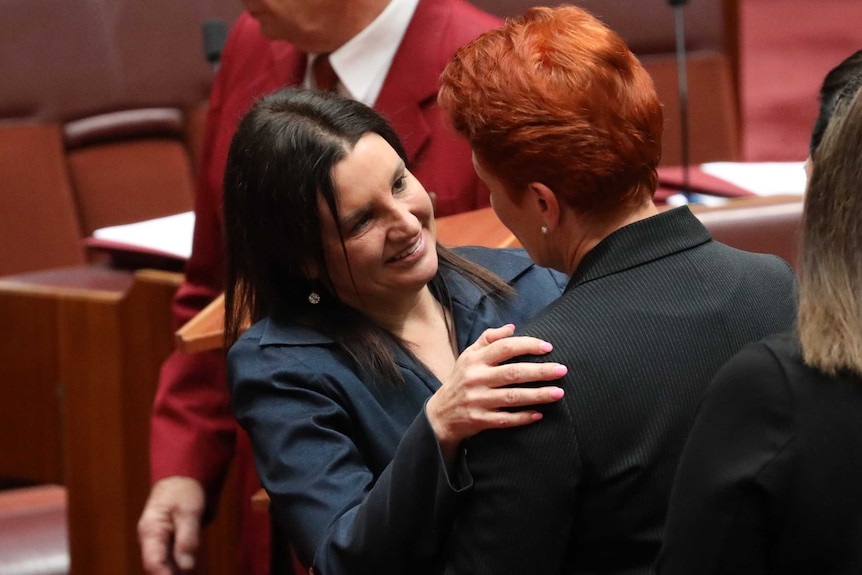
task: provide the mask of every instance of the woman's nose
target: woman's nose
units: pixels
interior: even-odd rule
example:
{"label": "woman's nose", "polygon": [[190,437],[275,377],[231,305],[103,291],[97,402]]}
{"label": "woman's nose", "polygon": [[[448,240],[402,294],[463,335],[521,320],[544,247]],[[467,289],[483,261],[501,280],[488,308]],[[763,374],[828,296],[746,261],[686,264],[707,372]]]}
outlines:
{"label": "woman's nose", "polygon": [[393,222],[392,231],[399,234],[402,234],[407,237],[412,237],[418,234],[421,229],[421,224],[419,218],[412,211],[410,205],[396,202],[396,206],[393,212]]}

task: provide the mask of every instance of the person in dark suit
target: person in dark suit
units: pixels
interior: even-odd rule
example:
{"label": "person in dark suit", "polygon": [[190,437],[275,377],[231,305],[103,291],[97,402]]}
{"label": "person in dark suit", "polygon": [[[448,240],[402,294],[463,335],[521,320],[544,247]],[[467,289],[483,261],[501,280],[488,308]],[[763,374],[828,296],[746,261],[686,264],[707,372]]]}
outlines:
{"label": "person in dark suit", "polygon": [[251,439],[257,468],[271,501],[271,511],[304,565],[318,573],[433,574],[462,496],[472,483],[461,446],[464,439],[485,428],[532,424],[542,417],[534,407],[513,411],[499,409],[557,401],[563,392],[557,386],[499,389],[503,385],[559,379],[566,369],[557,363],[531,362],[499,365],[517,355],[546,353],[552,346],[534,337],[512,338],[513,327],[559,296],[565,277],[534,265],[524,252],[475,248],[455,253],[437,244],[430,196],[407,168],[408,155],[387,121],[366,105],[334,95],[291,87],[260,100],[240,123],[229,152],[224,183],[224,213],[227,257],[226,332],[228,381],[235,415]]}
{"label": "person in dark suit", "polygon": [[[488,206],[488,192],[472,170],[469,147],[448,129],[435,102],[438,75],[457,47],[501,22],[461,0],[330,0],[310,2],[293,0],[246,0],[243,12],[227,40],[210,100],[196,194],[194,245],[173,308],[175,329],[181,327],[224,291],[224,263],[221,205],[222,176],[230,140],[240,119],[256,98],[287,85],[317,86],[312,64],[327,54],[336,74],[335,86],[325,86],[379,109],[391,121],[404,142],[412,170],[435,195],[435,214],[446,215]],[[241,515],[238,574],[255,575],[269,574],[267,516],[251,510],[251,495],[259,489],[246,436],[238,431],[228,403],[221,350],[191,355],[175,351],[163,365],[151,419],[151,473],[154,485],[138,525],[144,566],[152,575],[163,575],[191,568],[195,561],[201,521],[213,516],[230,461],[236,461],[238,492],[225,495],[236,499]]]}
{"label": "person in dark suit", "polygon": [[662,113],[651,79],[620,38],[590,14],[575,6],[533,9],[461,48],[442,74],[439,101],[472,147],[477,173],[490,187],[493,209],[537,263],[565,272],[570,278],[564,294],[517,332],[553,342],[551,357],[567,366],[562,401],[543,407],[542,423],[520,429],[484,431],[468,441],[465,452],[475,486],[464,504],[450,542],[446,572],[473,574],[648,573],[659,550],[673,475],[703,389],[722,364],[746,344],[792,324],[795,307],[795,277],[786,262],[774,256],[740,251],[716,242],[686,206],[658,213],[652,201],[661,149]]}
{"label": "person in dark suit", "polygon": [[710,384],[683,453],[672,494],[665,540],[656,568],[658,574],[846,574],[862,572],[862,492],[858,489],[862,479],[862,296],[862,196],[859,191],[862,168],[862,76],[856,75],[829,101],[831,120],[817,138],[802,219],[799,270],[799,315],[795,330],[771,336],[747,347],[727,363]]}

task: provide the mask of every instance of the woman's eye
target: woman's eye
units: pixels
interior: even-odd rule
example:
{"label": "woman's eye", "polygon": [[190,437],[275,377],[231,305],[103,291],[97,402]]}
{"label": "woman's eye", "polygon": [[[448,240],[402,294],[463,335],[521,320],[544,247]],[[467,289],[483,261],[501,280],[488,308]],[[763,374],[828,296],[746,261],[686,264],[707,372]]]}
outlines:
{"label": "woman's eye", "polygon": [[371,221],[371,215],[368,213],[364,213],[354,224],[350,231],[351,235],[355,235],[361,232]]}
{"label": "woman's eye", "polygon": [[394,182],[393,188],[393,192],[397,193],[403,191],[407,188],[408,181],[407,183],[407,176],[403,175]]}

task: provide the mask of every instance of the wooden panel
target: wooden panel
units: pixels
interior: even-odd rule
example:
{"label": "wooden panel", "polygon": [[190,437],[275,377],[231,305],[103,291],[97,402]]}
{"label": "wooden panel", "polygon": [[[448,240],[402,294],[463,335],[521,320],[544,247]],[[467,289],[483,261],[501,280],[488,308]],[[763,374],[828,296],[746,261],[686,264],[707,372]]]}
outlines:
{"label": "wooden panel", "polygon": [[178,285],[179,275],[138,272],[130,289],[114,298],[63,297],[59,301],[60,370],[66,391],[64,401],[64,428],[71,565],[72,573],[142,573],[136,533],[136,524],[149,490],[148,440],[150,411],[161,364],[173,347],[170,301]]}
{"label": "wooden panel", "polygon": [[218,504],[216,518],[204,528],[198,564],[195,573],[199,575],[237,575],[237,550],[240,540],[241,492],[237,482],[237,472],[236,465],[231,465],[222,492],[221,498]]}
{"label": "wooden panel", "polygon": [[57,302],[59,297],[79,297],[84,294],[96,299],[110,298],[130,285],[129,273],[93,267],[74,267],[2,277],[0,281],[0,322],[4,337],[0,338],[0,385],[6,400],[0,406],[0,476],[40,483],[60,483],[63,479],[62,437],[60,419],[60,400],[62,390],[58,358],[59,335]]}
{"label": "wooden panel", "polygon": [[145,271],[136,274],[94,267],[84,267],[22,275],[0,279],[0,319],[13,337],[0,338],[0,359],[4,385],[15,400],[5,402],[0,420],[3,474],[27,475],[31,480],[61,483],[67,488],[69,549],[72,573],[142,573],[135,527],[149,490],[149,416],[161,364],[173,348],[170,303],[181,278],[179,274]]}
{"label": "wooden panel", "polygon": [[58,388],[58,366],[56,358],[56,309],[53,301],[45,297],[35,297],[0,288],[0,324],[3,334],[0,338],[0,389],[4,398],[0,405],[0,477],[8,480],[41,483],[60,483],[62,479],[62,467]]}
{"label": "wooden panel", "polygon": [[[741,141],[738,108],[731,75],[732,71],[730,61],[726,55],[715,52],[690,53],[687,59],[688,89],[689,163],[694,165],[712,161],[739,161],[741,157]],[[669,56],[645,56],[641,58],[644,67],[652,76],[659,98],[663,105],[664,123],[662,165],[669,166],[682,164],[683,155],[682,150],[679,88],[676,57]]]}
{"label": "wooden panel", "polygon": [[741,69],[740,46],[740,0],[723,0],[722,4],[723,8],[724,32],[725,39],[724,48],[730,62],[733,81],[733,88],[736,112],[736,116],[739,122],[741,131],[742,114],[741,97]]}
{"label": "wooden panel", "polygon": [[[64,425],[70,556],[72,574],[108,573],[143,574],[135,527],[149,492],[149,419],[161,365],[175,345],[169,306],[181,278],[178,274],[145,270],[137,272],[130,287],[113,298],[84,293],[68,294],[58,299],[58,331],[61,375],[65,390]],[[238,512],[234,503],[236,487],[229,476],[218,517],[204,532],[198,574],[229,575],[234,573]]]}
{"label": "wooden panel", "polygon": [[69,298],[59,302],[60,361],[62,382],[65,389],[63,426],[65,443],[66,483],[68,491],[68,517],[72,573],[136,573],[130,567],[124,541],[124,526],[132,520],[124,503],[124,486],[127,479],[124,458],[120,380],[122,376],[121,365],[118,310],[124,294],[117,294],[116,300],[108,302],[90,300],[86,298]]}

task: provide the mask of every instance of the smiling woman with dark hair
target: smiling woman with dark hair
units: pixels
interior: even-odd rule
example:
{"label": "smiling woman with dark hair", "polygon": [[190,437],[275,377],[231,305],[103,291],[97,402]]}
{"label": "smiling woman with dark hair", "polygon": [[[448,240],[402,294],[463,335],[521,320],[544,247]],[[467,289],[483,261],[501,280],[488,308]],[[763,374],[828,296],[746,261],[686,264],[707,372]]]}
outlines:
{"label": "smiling woman with dark hair", "polygon": [[[527,425],[542,419],[535,405],[556,401],[563,395],[558,386],[510,387],[526,381],[558,379],[566,370],[558,363],[499,364],[522,354],[545,354],[552,346],[536,337],[512,337],[514,327],[561,294],[561,276],[535,265],[522,251],[473,248],[455,252],[437,244],[430,197],[409,170],[402,145],[386,121],[366,105],[334,95],[288,88],[258,102],[240,124],[230,149],[223,185],[227,262],[226,319],[228,380],[236,416],[252,440],[257,468],[270,498],[273,516],[290,538],[302,563],[320,573],[433,573],[452,526],[457,505],[471,481],[461,442],[484,428]],[[242,332],[248,318],[254,325]]]}

